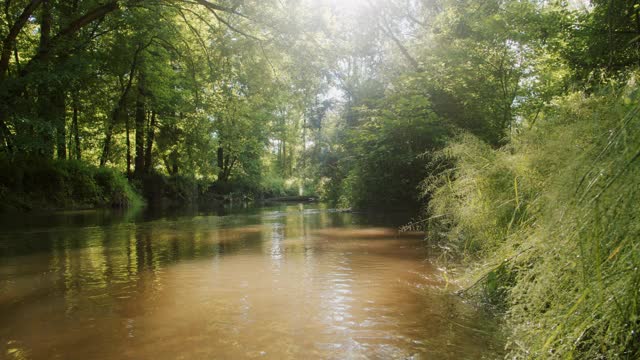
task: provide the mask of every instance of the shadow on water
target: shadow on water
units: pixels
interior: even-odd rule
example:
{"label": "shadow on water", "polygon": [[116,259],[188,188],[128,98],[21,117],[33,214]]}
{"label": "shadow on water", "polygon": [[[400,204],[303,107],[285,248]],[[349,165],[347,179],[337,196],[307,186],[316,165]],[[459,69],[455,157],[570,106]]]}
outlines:
{"label": "shadow on water", "polygon": [[401,235],[387,225],[396,221],[390,214],[381,218],[367,214],[337,212],[320,205],[299,204],[262,208],[242,207],[219,211],[191,209],[168,213],[73,212],[2,221],[0,233],[0,354],[8,358],[122,359],[297,358],[409,358],[468,359],[500,357],[502,345],[496,320],[448,295],[442,279],[426,259],[427,254],[419,237]]}

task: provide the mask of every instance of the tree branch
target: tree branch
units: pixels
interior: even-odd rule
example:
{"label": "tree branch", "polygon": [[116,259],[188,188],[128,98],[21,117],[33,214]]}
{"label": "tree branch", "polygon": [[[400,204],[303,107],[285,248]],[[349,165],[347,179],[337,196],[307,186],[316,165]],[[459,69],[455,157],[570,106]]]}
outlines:
{"label": "tree branch", "polygon": [[16,38],[37,7],[44,1],[42,0],[31,0],[29,4],[23,9],[23,11],[11,27],[7,35],[3,41],[2,50],[0,57],[0,81],[5,79],[8,68],[12,50],[15,44]]}

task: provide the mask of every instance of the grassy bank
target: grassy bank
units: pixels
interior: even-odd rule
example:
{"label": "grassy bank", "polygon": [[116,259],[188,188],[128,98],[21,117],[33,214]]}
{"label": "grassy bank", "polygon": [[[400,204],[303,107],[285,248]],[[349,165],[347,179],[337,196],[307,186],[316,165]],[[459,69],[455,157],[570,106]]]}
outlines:
{"label": "grassy bank", "polygon": [[469,284],[477,282],[467,293],[504,309],[512,333],[508,348],[513,358],[635,359],[640,357],[640,270],[640,225],[638,221],[640,198],[640,139],[639,98],[635,84],[621,88],[612,87],[590,95],[578,92],[557,99],[541,112],[536,123],[521,124],[521,132],[502,148],[494,149],[471,135],[462,136],[442,151],[438,165],[449,169],[427,180],[424,191],[432,198],[428,209],[429,237],[440,241],[452,256],[460,256],[476,270],[468,278]]}
{"label": "grassy bank", "polygon": [[78,161],[68,160],[12,159],[0,158],[0,211],[17,211],[116,207],[127,207],[138,206],[143,203],[142,197],[138,194],[123,175],[113,169],[94,167]]}

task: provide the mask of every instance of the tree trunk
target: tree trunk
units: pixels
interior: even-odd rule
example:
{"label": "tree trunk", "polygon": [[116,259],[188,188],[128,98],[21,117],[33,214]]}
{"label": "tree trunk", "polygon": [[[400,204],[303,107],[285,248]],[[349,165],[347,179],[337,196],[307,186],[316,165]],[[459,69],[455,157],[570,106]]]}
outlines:
{"label": "tree trunk", "polygon": [[220,180],[225,182],[229,180],[231,173],[232,170],[236,162],[237,158],[235,156],[232,160],[231,155],[227,153],[224,157],[223,161],[223,165],[221,173],[219,177]]}
{"label": "tree trunk", "polygon": [[4,109],[0,109],[0,147],[4,147],[8,152],[12,152],[13,150],[11,135],[10,131],[5,122],[4,117],[6,113]]}
{"label": "tree trunk", "polygon": [[147,140],[145,152],[144,168],[144,172],[148,174],[151,172],[152,162],[152,151],[155,134],[156,119],[156,115],[155,111],[152,111],[150,121],[147,128]]}
{"label": "tree trunk", "polygon": [[135,122],[135,158],[134,162],[135,164],[134,177],[140,177],[144,172],[145,165],[144,140],[145,129],[144,128],[146,119],[145,100],[144,76],[142,72],[139,72],[137,89],[138,91],[136,103]]}
{"label": "tree trunk", "polygon": [[287,170],[287,152],[286,141],[283,140],[282,143],[282,173],[285,177],[286,176]]}
{"label": "tree trunk", "polygon": [[51,113],[53,124],[56,130],[56,151],[58,159],[67,159],[66,136],[66,93],[60,89],[52,94],[52,106]]}
{"label": "tree trunk", "polygon": [[131,180],[132,175],[131,170],[131,152],[130,131],[130,123],[129,114],[125,112],[125,117],[126,139],[126,166],[127,178]]}
{"label": "tree trunk", "polygon": [[120,118],[122,111],[126,104],[126,100],[132,85],[133,79],[136,69],[139,55],[143,48],[141,45],[135,51],[129,74],[129,78],[127,84],[123,90],[120,98],[114,109],[111,117],[108,121],[106,128],[105,139],[103,145],[103,149],[100,161],[100,167],[105,166],[109,158],[111,146],[111,141],[115,125]]}
{"label": "tree trunk", "polygon": [[218,178],[219,181],[225,182],[229,180],[232,170],[236,162],[237,158],[235,157],[231,158],[231,154],[227,152],[226,155],[223,147],[219,147],[217,151],[217,163],[220,170]]}
{"label": "tree trunk", "polygon": [[78,95],[76,91],[73,96],[73,112],[72,123],[73,133],[75,145],[75,157],[77,160],[81,160],[81,146],[79,134],[79,126],[78,122],[79,112],[79,104]]}
{"label": "tree trunk", "polygon": [[307,127],[307,113],[305,112],[303,116],[302,143],[302,168],[306,170],[306,156],[307,158],[306,151],[306,145],[307,133],[306,135]]}
{"label": "tree trunk", "polygon": [[165,161],[169,175],[174,176],[178,174],[179,170],[178,157],[178,153],[176,149],[173,149],[169,155],[168,160],[170,161]]}
{"label": "tree trunk", "polygon": [[118,104],[111,118],[108,122],[107,127],[105,133],[105,139],[103,144],[103,148],[100,160],[100,167],[104,167],[108,159],[110,152],[111,141],[113,129],[116,120],[120,117],[119,112],[120,112]]}
{"label": "tree trunk", "polygon": [[[41,143],[41,147],[39,153],[46,158],[52,158],[55,148],[58,159],[66,159],[66,123],[65,119],[66,111],[66,93],[60,84],[49,77],[46,74],[38,86],[38,120],[43,122],[32,131],[35,140]],[[53,17],[52,13],[53,9],[52,0],[43,0],[40,25],[40,37],[39,52],[47,55],[42,57],[42,62],[44,69],[49,72],[54,71],[54,60],[50,51],[53,21]],[[66,56],[62,56],[59,60],[63,63]]]}
{"label": "tree trunk", "polygon": [[224,151],[223,147],[219,147],[217,150],[217,164],[221,172],[221,174],[224,169]]}
{"label": "tree trunk", "polygon": [[224,162],[223,177],[224,181],[226,181],[229,179],[230,171],[230,155],[228,152],[225,156]]}
{"label": "tree trunk", "polygon": [[[38,98],[38,120],[43,124],[29,127],[29,131],[34,140],[39,141],[38,154],[46,158],[52,158],[54,150],[53,131],[55,125],[53,120],[54,116],[54,92],[51,79],[45,76],[39,84],[37,88]],[[52,16],[52,6],[50,0],[44,0],[41,13],[40,28],[40,35],[39,52],[45,54],[49,54],[48,49],[50,45],[51,38]],[[41,58],[45,69],[49,70],[51,67],[49,56]]]}

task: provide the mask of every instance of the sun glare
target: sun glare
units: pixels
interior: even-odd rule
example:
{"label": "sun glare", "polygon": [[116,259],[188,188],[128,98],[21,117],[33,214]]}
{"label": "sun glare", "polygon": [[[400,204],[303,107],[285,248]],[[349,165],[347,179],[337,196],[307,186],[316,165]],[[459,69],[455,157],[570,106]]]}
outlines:
{"label": "sun glare", "polygon": [[326,0],[327,3],[333,8],[338,11],[342,11],[350,13],[356,12],[362,8],[367,5],[367,0]]}

